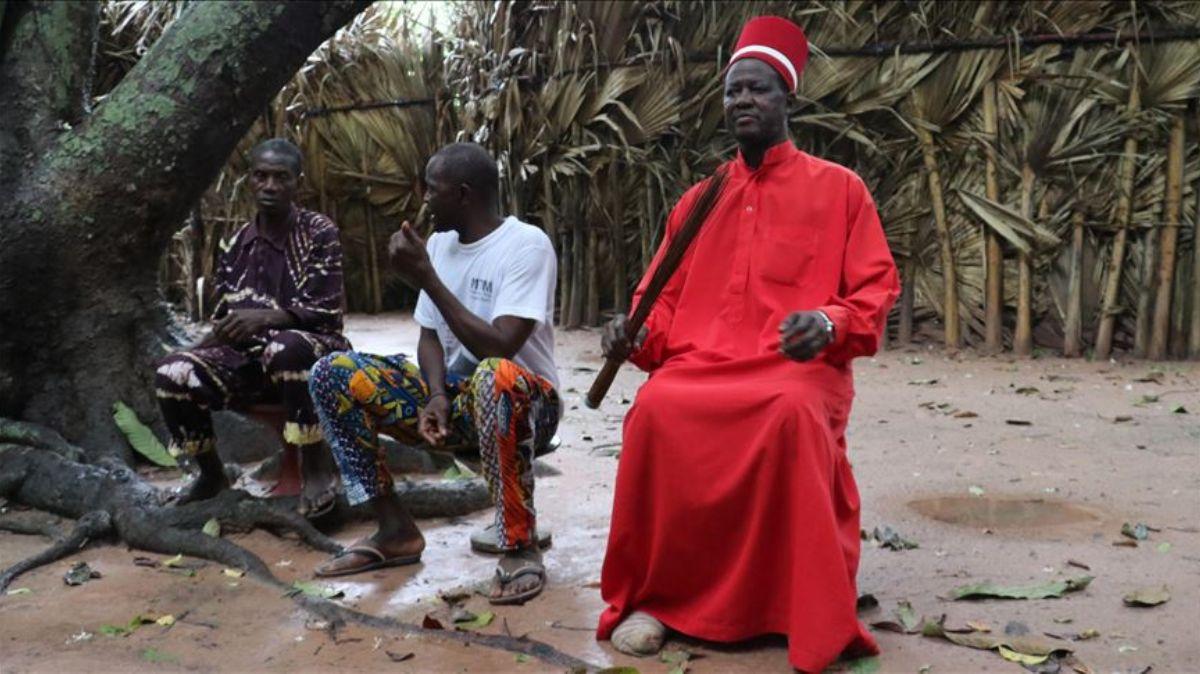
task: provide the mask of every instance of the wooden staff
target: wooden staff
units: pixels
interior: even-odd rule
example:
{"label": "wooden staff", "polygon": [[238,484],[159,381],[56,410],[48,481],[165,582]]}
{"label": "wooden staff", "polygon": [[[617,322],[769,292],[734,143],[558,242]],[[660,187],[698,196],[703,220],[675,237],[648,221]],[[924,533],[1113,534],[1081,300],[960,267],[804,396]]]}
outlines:
{"label": "wooden staff", "polygon": [[[719,169],[706,183],[677,233],[672,239],[660,262],[656,267],[636,308],[626,324],[626,336],[636,336],[647,319],[655,302],[678,267],[692,242],[717,203],[727,179],[727,171]],[[598,407],[611,386],[620,367],[622,360],[609,357],[600,370],[586,396],[586,405],[593,409]]]}

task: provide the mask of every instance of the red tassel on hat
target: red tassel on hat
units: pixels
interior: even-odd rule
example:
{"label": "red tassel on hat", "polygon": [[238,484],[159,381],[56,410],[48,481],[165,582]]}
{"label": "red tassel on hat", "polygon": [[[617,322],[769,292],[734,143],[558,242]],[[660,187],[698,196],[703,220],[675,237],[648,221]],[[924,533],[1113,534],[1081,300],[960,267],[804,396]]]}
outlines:
{"label": "red tassel on hat", "polygon": [[746,58],[752,58],[765,62],[776,70],[783,78],[790,92],[795,92],[798,86],[799,78],[808,57],[808,42],[801,28],[786,18],[774,16],[762,16],[751,19],[744,25],[730,61],[729,65]]}

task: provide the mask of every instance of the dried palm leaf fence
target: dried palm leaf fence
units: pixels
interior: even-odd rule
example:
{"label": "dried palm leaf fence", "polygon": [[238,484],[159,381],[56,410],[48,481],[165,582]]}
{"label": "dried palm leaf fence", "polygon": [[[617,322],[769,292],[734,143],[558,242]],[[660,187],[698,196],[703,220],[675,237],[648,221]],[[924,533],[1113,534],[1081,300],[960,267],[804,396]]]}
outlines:
{"label": "dried palm leaf fence", "polygon": [[[791,114],[791,133],[802,149],[853,167],[872,187],[905,287],[889,326],[892,343],[938,337],[947,345],[1030,354],[1036,345],[1076,356],[1090,350],[1103,359],[1118,349],[1153,358],[1200,356],[1200,259],[1196,223],[1200,200],[1200,2],[727,2],[662,0],[635,2],[459,2],[452,28],[434,37],[418,26],[429,7],[376,5],[312,57],[245,141],[181,238],[169,276],[183,284],[208,269],[214,237],[251,213],[244,184],[245,149],[268,133],[296,138],[308,156],[305,202],[334,216],[343,228],[350,309],[371,311],[404,306],[413,299],[390,275],[382,258],[387,237],[401,219],[418,217],[422,163],[440,143],[471,138],[487,146],[501,162],[504,208],[546,229],[560,254],[559,322],[566,327],[598,324],[605,313],[628,308],[630,291],[657,246],[665,216],[682,190],[735,151],[723,128],[719,71],[745,17],[766,12],[788,16],[805,26],[813,51]],[[111,5],[114,24],[137,3]]]}

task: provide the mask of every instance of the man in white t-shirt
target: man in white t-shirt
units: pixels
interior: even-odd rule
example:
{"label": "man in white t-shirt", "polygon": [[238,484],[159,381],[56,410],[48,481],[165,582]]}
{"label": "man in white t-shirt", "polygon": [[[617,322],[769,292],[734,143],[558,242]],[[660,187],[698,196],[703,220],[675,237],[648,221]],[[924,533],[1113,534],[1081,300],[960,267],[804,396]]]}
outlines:
{"label": "man in white t-shirt", "polygon": [[495,161],[477,144],[459,143],[442,148],[426,165],[426,203],[438,229],[426,244],[406,221],[390,241],[389,254],[401,277],[421,291],[414,316],[421,328],[416,364],[404,355],[378,356],[353,352],[334,353],[320,360],[310,375],[310,390],[327,439],[333,449],[351,505],[370,501],[380,525],[376,534],[355,543],[316,569],[317,576],[335,576],[418,562],[426,543],[394,489],[376,435],[380,430],[409,443],[423,439],[436,446],[461,443],[476,445],[497,514],[488,547],[502,554],[489,600],[498,604],[522,603],[540,593],[545,583],[533,498],[533,462],[535,454],[550,443],[561,415],[552,326],[557,271],[553,246],[544,232],[511,216],[501,219],[496,210],[499,177]]}

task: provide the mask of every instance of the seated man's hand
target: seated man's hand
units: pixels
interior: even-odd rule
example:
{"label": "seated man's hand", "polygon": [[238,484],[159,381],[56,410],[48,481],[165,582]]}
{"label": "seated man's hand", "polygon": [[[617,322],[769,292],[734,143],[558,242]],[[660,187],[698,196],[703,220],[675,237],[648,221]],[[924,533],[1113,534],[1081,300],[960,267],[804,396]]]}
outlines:
{"label": "seated man's hand", "polygon": [[633,353],[640,350],[648,335],[648,328],[644,326],[639,330],[635,338],[631,341],[627,335],[628,319],[624,314],[617,314],[605,327],[602,337],[602,352],[605,357],[624,361]]}
{"label": "seated man's hand", "polygon": [[450,415],[450,403],[447,395],[443,393],[435,395],[428,400],[424,408],[420,411],[418,421],[418,430],[421,436],[432,446],[439,447],[443,445],[450,434],[449,419]]}
{"label": "seated man's hand", "polygon": [[426,243],[406,220],[389,240],[388,253],[393,266],[404,282],[419,290],[423,290],[434,272],[426,247]]}
{"label": "seated man's hand", "polygon": [[801,311],[790,314],[781,324],[779,328],[781,339],[780,351],[786,356],[798,362],[804,362],[812,359],[832,341],[833,336],[824,314],[818,311]]}
{"label": "seated man's hand", "polygon": [[214,325],[213,334],[223,342],[233,345],[242,344],[269,328],[286,327],[290,322],[290,315],[280,310],[264,309],[239,309],[231,311]]}

